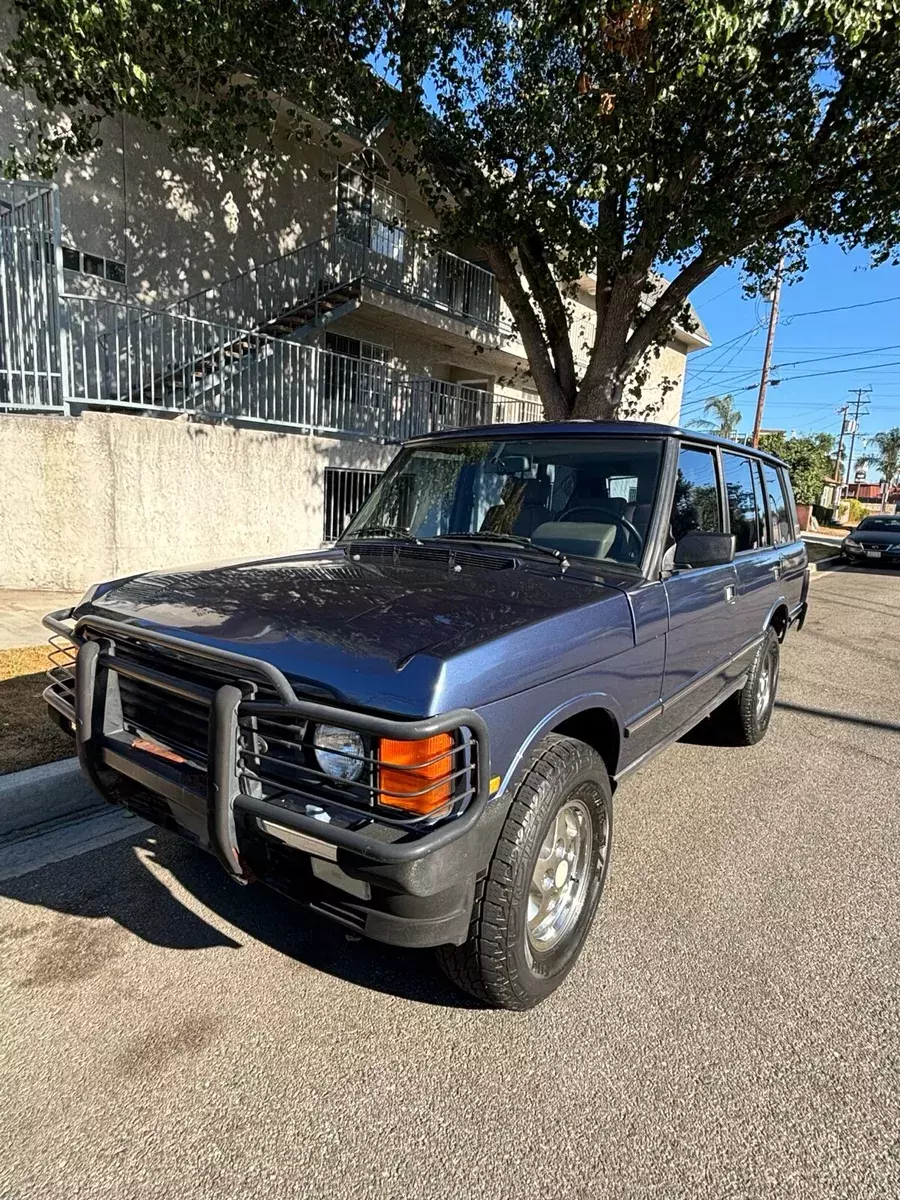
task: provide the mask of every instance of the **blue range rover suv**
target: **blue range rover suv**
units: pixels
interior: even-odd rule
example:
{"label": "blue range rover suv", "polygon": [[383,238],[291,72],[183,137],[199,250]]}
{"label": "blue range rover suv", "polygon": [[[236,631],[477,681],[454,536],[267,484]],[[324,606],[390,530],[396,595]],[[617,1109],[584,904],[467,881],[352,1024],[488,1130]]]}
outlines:
{"label": "blue range rover suv", "polygon": [[262,880],[359,934],[404,946],[433,947],[450,978],[489,1005],[524,1010],[560,985],[588,935],[610,862],[613,793],[623,779],[709,714],[733,745],[753,745],[767,732],[778,682],[780,643],[805,618],[809,571],[785,464],[740,445],[657,424],[570,422],[475,429],[414,439],[404,448],[333,548],[209,569],[146,573],[93,586],[76,607],[47,616],[61,658],[45,694],[53,717],[74,735],[83,768],[102,795],[212,850],[235,881]]}

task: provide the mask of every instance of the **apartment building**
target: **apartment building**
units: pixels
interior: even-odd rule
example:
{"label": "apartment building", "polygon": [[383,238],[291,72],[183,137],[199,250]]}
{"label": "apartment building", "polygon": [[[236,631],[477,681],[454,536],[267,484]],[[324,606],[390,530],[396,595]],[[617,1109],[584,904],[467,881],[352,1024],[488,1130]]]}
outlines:
{"label": "apartment building", "polygon": [[[495,280],[473,246],[438,247],[433,217],[410,184],[390,169],[383,145],[343,132],[338,146],[316,136],[307,143],[285,142],[280,163],[230,176],[189,154],[173,155],[167,136],[128,117],[104,123],[101,148],[89,159],[66,165],[52,183],[0,181],[0,429],[8,455],[23,417],[56,414],[70,423],[89,417],[86,427],[45,425],[41,437],[66,441],[68,449],[36,447],[34,429],[25,434],[30,457],[67,455],[76,475],[89,451],[80,441],[102,443],[100,419],[140,455],[139,441],[166,441],[167,447],[144,448],[168,479],[188,471],[180,449],[185,423],[206,425],[211,447],[224,433],[239,465],[254,435],[268,435],[272,455],[302,457],[302,477],[266,500],[266,510],[296,514],[255,544],[252,526],[239,538],[226,531],[209,550],[277,549],[333,538],[406,436],[435,429],[541,418],[541,405],[528,375],[527,356]],[[654,363],[642,399],[656,420],[677,422],[687,353],[710,343],[701,326],[698,332],[679,331]],[[8,92],[0,96],[0,140],[14,145],[32,101]],[[573,317],[585,347],[593,343],[593,282],[581,279]],[[150,566],[204,554],[206,544],[182,537],[152,550]],[[96,561],[130,570],[138,551],[117,544]],[[122,416],[181,418],[173,430],[148,420],[124,432]],[[212,487],[194,454],[192,494]],[[91,474],[123,476],[106,458],[91,465]],[[287,433],[307,438],[304,448],[280,445]],[[143,488],[165,492],[161,480],[144,480]],[[16,587],[41,571],[16,572]],[[131,529],[128,540],[146,544],[140,529]]]}

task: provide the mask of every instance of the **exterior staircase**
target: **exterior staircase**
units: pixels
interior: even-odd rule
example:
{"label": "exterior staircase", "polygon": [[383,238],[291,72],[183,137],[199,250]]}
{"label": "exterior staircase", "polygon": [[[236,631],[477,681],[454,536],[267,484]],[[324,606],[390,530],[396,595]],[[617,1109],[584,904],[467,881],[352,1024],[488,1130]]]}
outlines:
{"label": "exterior staircase", "polygon": [[[254,385],[240,377],[256,368],[274,370],[275,341],[305,342],[323,327],[357,308],[361,302],[364,247],[333,235],[310,243],[252,269],[198,291],[162,311],[131,309],[106,338],[107,357],[113,370],[128,373],[117,393],[126,392],[130,403],[153,408],[165,407],[231,415],[235,405],[229,398],[236,395],[242,403]],[[117,342],[137,351],[143,361],[132,371],[129,357],[117,352]],[[164,349],[153,363],[152,346]],[[143,347],[151,347],[148,363]]]}
{"label": "exterior staircase", "polygon": [[335,234],[307,244],[258,266],[201,290],[170,306],[166,311],[216,323],[221,323],[270,337],[285,337],[298,341],[306,340],[322,327],[359,306],[367,256],[364,246]]}

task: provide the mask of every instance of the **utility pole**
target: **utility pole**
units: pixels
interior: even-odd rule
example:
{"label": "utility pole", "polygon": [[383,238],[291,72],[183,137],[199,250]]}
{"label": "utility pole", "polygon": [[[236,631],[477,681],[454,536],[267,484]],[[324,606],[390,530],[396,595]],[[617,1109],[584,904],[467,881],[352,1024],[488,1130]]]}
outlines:
{"label": "utility pole", "polygon": [[764,406],[769,379],[775,332],[777,324],[784,263],[783,255],[777,266],[771,302],[770,316],[766,343],[759,387],[755,419],[751,443],[753,447],[758,447]]}
{"label": "utility pole", "polygon": [[851,437],[845,480],[846,485],[849,489],[851,472],[853,468],[853,457],[860,416],[869,415],[861,412],[863,398],[871,393],[871,387],[867,388],[851,389],[851,393],[856,396],[854,407],[854,415],[849,425],[849,430]]}
{"label": "utility pole", "polygon": [[838,515],[838,510],[841,498],[841,461],[844,438],[848,427],[847,415],[849,408],[849,404],[845,404],[839,411],[842,415],[842,421],[834,468],[834,478],[837,482],[834,494],[834,499],[832,507],[832,521],[836,523]]}

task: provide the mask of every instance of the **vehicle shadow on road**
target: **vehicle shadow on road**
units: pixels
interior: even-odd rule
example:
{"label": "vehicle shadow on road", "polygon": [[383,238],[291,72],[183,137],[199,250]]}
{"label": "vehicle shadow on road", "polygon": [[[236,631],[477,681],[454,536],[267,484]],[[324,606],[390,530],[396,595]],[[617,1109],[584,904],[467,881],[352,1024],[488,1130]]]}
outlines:
{"label": "vehicle shadow on road", "polygon": [[[260,884],[243,887],[230,881],[212,856],[165,831],[154,828],[129,839],[0,884],[0,895],[33,906],[73,917],[110,919],[137,937],[155,946],[186,951],[221,948],[240,952],[244,938],[261,942],[297,963],[368,989],[428,1004],[472,1008],[481,1007],[477,1001],[460,993],[445,980],[430,952],[408,951],[351,937],[338,925]],[[211,919],[178,897],[182,889],[210,914]]]}

